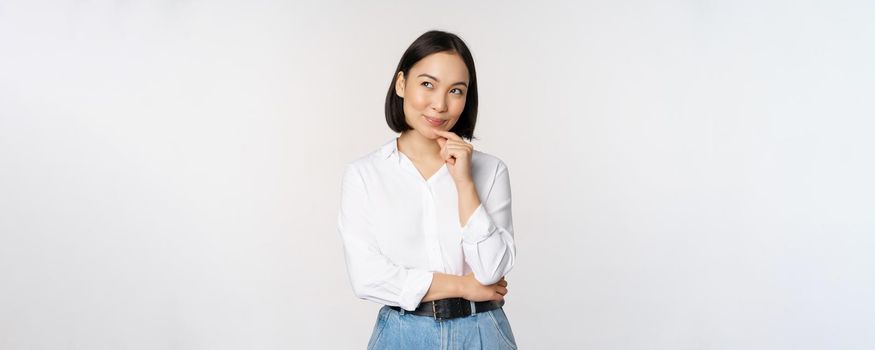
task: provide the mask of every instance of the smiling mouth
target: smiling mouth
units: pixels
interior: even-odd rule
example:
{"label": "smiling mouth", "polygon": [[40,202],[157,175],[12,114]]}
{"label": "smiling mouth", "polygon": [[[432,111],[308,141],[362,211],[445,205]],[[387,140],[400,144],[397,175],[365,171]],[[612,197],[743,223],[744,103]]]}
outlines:
{"label": "smiling mouth", "polygon": [[446,120],[441,119],[437,118],[431,118],[426,116],[422,116],[426,119],[427,122],[433,126],[440,126],[446,123]]}

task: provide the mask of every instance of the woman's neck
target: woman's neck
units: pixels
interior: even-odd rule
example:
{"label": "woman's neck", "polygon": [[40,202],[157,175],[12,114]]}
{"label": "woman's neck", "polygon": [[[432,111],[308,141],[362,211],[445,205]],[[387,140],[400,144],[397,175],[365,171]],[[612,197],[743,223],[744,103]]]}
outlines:
{"label": "woman's neck", "polygon": [[408,157],[410,160],[421,161],[440,160],[440,145],[434,140],[425,137],[416,130],[409,130],[402,132],[398,139],[398,150]]}

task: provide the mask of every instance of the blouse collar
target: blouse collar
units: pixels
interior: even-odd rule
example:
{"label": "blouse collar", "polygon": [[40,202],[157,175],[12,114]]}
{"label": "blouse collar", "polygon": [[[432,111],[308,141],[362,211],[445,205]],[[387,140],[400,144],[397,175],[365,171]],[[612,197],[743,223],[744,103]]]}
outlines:
{"label": "blouse collar", "polygon": [[397,148],[397,137],[393,138],[381,147],[381,154],[383,159],[393,159],[400,162],[400,155]]}

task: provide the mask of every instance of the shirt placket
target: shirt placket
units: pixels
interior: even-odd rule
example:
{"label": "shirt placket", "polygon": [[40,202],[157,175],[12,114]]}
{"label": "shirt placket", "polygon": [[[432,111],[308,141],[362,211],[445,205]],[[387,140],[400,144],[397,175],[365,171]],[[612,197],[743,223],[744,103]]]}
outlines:
{"label": "shirt placket", "polygon": [[437,221],[435,197],[431,185],[426,182],[422,182],[421,185],[423,193],[422,197],[424,210],[423,231],[425,238],[425,242],[430,268],[434,271],[438,271],[446,273],[443,261],[441,248],[437,230]]}

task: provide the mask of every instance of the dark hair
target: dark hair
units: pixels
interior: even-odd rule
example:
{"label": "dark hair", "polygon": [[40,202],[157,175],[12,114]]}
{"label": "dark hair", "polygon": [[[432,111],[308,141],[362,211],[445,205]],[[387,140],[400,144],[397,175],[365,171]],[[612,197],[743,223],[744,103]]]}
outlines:
{"label": "dark hair", "polygon": [[459,55],[467,67],[469,74],[469,79],[466,97],[465,106],[457,122],[450,131],[455,133],[461,137],[470,140],[474,138],[473,134],[476,124],[478,105],[477,82],[473,57],[467,46],[457,35],[441,31],[433,30],[421,35],[409,46],[402,56],[393,76],[385,102],[385,114],[387,123],[392,130],[399,133],[412,129],[406,122],[403,106],[403,99],[396,94],[395,87],[399,72],[403,72],[405,79],[409,79],[408,75],[412,66],[425,57],[432,54],[442,52],[451,52]]}

